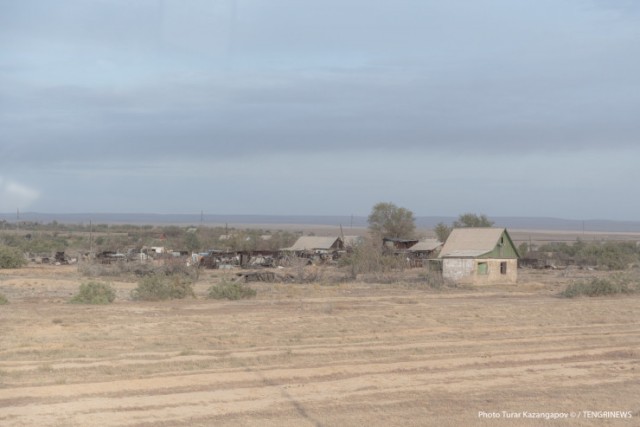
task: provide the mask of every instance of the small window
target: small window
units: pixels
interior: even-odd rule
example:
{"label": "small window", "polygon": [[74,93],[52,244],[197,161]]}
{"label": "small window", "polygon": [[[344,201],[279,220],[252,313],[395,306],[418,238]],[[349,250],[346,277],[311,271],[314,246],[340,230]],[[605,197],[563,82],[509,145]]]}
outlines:
{"label": "small window", "polygon": [[488,273],[488,266],[487,262],[479,262],[477,265],[477,274],[480,275],[487,275]]}
{"label": "small window", "polygon": [[507,274],[507,262],[501,262],[500,265],[500,270],[501,274]]}

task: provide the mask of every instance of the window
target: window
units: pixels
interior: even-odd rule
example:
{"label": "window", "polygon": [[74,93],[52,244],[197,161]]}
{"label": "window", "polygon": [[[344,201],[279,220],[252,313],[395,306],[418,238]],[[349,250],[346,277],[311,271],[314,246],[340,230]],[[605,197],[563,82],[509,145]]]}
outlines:
{"label": "window", "polygon": [[500,270],[501,274],[507,274],[507,262],[501,262],[500,265]]}
{"label": "window", "polygon": [[477,267],[477,274],[480,275],[487,275],[488,273],[488,266],[487,262],[478,262]]}

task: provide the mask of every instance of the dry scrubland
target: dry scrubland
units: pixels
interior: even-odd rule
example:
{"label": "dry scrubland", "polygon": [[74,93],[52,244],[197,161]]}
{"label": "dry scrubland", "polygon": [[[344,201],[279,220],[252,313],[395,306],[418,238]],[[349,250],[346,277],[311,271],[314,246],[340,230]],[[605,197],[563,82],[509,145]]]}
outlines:
{"label": "dry scrubland", "polygon": [[[0,290],[11,302],[0,307],[0,426],[146,426],[303,425],[566,426],[640,425],[640,296],[565,299],[554,296],[576,275],[591,274],[578,271],[552,272],[522,272],[517,286],[428,290],[411,284],[323,283],[307,285],[255,284],[256,299],[232,302],[203,299],[207,288],[221,279],[221,271],[204,271],[194,289],[199,298],[164,302],[132,302],[128,297],[134,282],[116,281],[117,302],[104,306],[72,305],[65,303],[84,281],[74,266],[33,266],[17,270],[0,270]],[[478,411],[578,412],[583,411],[632,411],[633,420],[581,419],[565,420],[479,419]]]}

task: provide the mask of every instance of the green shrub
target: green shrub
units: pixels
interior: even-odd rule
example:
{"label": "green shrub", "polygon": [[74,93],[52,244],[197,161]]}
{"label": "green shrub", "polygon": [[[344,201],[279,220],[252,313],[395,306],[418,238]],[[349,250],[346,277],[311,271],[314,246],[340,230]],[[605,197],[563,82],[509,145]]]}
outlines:
{"label": "green shrub", "polygon": [[227,299],[232,300],[247,299],[255,297],[258,292],[247,285],[236,282],[228,282],[223,280],[221,283],[211,286],[208,290],[208,298],[217,299]]}
{"label": "green shrub", "polygon": [[567,287],[560,295],[567,298],[573,298],[579,296],[587,296],[591,297],[621,294],[628,294],[637,292],[637,290],[634,286],[630,285],[628,280],[626,278],[618,277],[613,277],[611,278],[593,278],[587,281],[576,282],[569,285]]}
{"label": "green shrub", "polygon": [[1,293],[0,294],[0,305],[4,305],[9,303],[8,298],[7,300],[6,296]]}
{"label": "green shrub", "polygon": [[18,268],[24,266],[27,262],[24,256],[18,249],[2,245],[1,244],[0,249],[0,268]]}
{"label": "green shrub", "polygon": [[73,297],[70,301],[70,303],[77,304],[108,304],[114,302],[116,295],[115,291],[109,284],[97,282],[89,282],[80,285],[78,294]]}
{"label": "green shrub", "polygon": [[139,283],[137,287],[130,293],[133,300],[156,301],[172,299],[182,299],[190,296],[195,297],[192,281],[187,278],[177,275],[169,276],[162,274],[157,274],[143,278]]}

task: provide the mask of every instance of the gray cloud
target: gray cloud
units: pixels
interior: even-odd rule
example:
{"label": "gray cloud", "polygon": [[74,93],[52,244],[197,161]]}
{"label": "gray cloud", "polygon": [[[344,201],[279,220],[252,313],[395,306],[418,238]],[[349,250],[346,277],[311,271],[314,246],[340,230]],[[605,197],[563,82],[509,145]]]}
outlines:
{"label": "gray cloud", "polygon": [[[292,155],[325,158],[331,154],[356,157],[364,153],[420,155],[425,158],[472,157],[480,155],[535,156],[549,152],[570,153],[635,149],[640,132],[640,124],[633,113],[640,107],[640,54],[639,11],[634,2],[582,1],[577,0],[526,2],[495,0],[486,2],[382,1],[321,2],[233,0],[214,2],[202,0],[81,1],[70,0],[48,3],[25,0],[0,4],[0,169],[14,173],[64,173],[93,171],[103,177],[130,168],[153,174],[158,164],[201,162],[260,162],[265,156]],[[372,177],[363,164],[357,172]]]}

